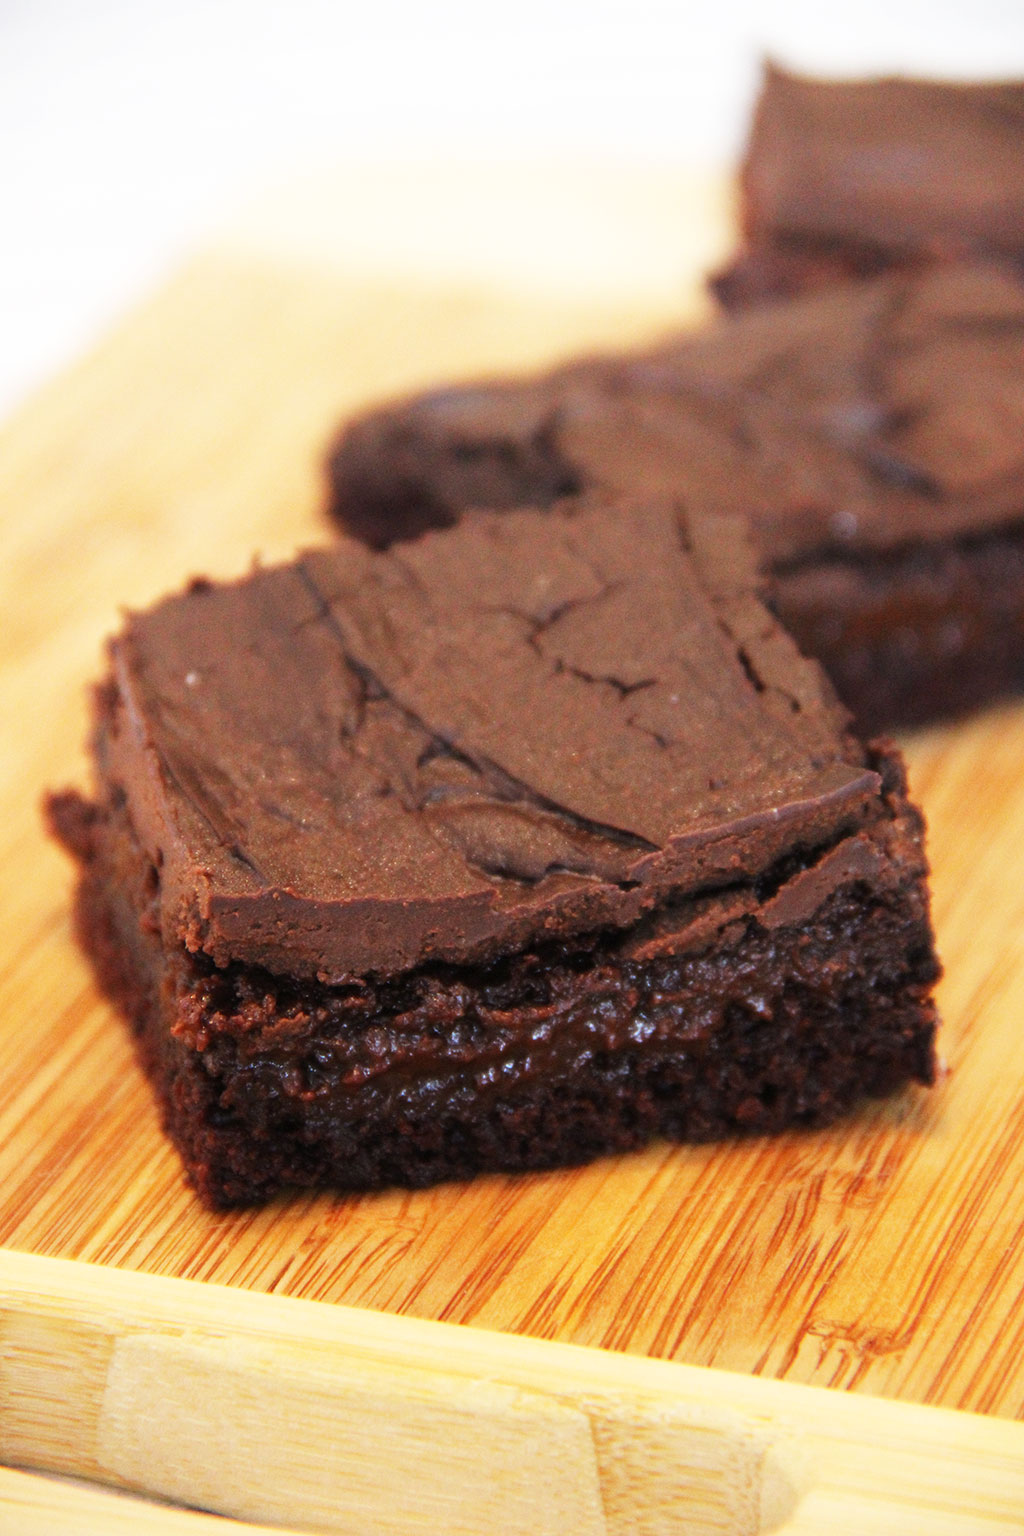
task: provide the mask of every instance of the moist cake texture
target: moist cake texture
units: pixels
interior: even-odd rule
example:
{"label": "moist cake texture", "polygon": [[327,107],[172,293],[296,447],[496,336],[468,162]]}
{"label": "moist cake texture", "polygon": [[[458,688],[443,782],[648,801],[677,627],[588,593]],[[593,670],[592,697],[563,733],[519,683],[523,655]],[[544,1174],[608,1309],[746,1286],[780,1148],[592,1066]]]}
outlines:
{"label": "moist cake texture", "polygon": [[898,78],[838,82],[805,78],[767,66],[740,175],[742,247],[734,261],[712,281],[717,296],[730,308],[759,303],[895,268],[919,267],[937,261],[986,257],[1024,265],[1024,81],[967,84]]}
{"label": "moist cake texture", "polygon": [[103,983],[129,1016],[170,1132],[201,1195],[214,1206],[261,1199],[289,1184],[364,1188],[583,1160],[661,1134],[686,1138],[830,1121],[860,1096],[931,1078],[935,974],[919,816],[909,804],[897,754],[859,745],[819,668],[803,659],[757,598],[751,556],[737,519],[687,516],[672,503],[584,500],[547,510],[470,516],[456,529],[383,554],[348,541],[230,585],[202,583],[127,621],[96,699],[94,795],[51,798],[52,826],[80,863],[79,929]]}
{"label": "moist cake texture", "polygon": [[973,263],[891,275],[733,317],[630,356],[589,358],[527,380],[449,388],[387,406],[346,425],[330,456],[331,513],[348,531],[378,548],[455,521],[468,508],[545,504],[581,492],[672,495],[696,508],[746,517],[775,611],[803,649],[821,661],[867,733],[962,711],[1024,684],[1024,282],[1000,267]]}

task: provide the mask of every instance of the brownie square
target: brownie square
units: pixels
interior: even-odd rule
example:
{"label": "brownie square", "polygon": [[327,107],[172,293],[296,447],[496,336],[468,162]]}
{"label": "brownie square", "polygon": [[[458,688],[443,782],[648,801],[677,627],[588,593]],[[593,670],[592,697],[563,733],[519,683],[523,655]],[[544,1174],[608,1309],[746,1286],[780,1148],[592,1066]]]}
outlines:
{"label": "brownie square", "polygon": [[997,266],[973,264],[896,274],[738,315],[631,356],[591,358],[524,381],[453,387],[387,406],[347,425],[330,454],[331,513],[349,532],[379,547],[455,520],[469,507],[546,503],[572,493],[669,494],[696,508],[746,516],[775,610],[805,652],[821,661],[866,734],[955,714],[1024,685],[1024,281]]}
{"label": "brownie square", "polygon": [[765,71],[740,176],[742,247],[734,261],[711,281],[718,298],[730,308],[756,304],[891,269],[980,256],[1024,265],[1024,81],[961,83],[899,78],[835,81],[799,77],[770,64]]}
{"label": "brownie square", "polygon": [[688,518],[672,504],[582,500],[548,510],[470,516],[455,529],[382,554],[348,540],[227,586],[202,582],[127,621],[96,697],[94,798],[68,793],[50,799],[52,827],[81,864],[78,928],[103,984],[129,1017],[170,1133],[201,1196],[213,1206],[262,1200],[283,1186],[375,1187],[577,1162],[661,1135],[689,1139],[831,1121],[860,1097],[932,1079],[934,960],[919,815],[909,803],[897,753],[859,745],[819,668],[803,659],[757,598],[751,556],[736,518]]}

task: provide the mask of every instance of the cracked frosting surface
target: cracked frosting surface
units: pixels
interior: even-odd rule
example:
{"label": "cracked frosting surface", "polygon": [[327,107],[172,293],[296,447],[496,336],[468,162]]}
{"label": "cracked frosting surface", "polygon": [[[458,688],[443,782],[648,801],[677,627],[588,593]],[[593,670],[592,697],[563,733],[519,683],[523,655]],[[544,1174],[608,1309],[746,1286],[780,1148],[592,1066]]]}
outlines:
{"label": "cracked frosting surface", "polygon": [[214,956],[332,980],[355,974],[393,974],[431,960],[474,962],[602,926],[626,927],[659,905],[758,877],[793,850],[821,851],[879,814],[877,786],[818,667],[802,658],[756,597],[751,562],[738,519],[702,517],[692,528],[670,503],[582,501],[548,510],[473,515],[456,528],[380,554],[349,541],[225,586],[202,582],[130,620],[114,643],[99,750],[104,777],[124,792],[135,829],[161,877],[164,938]]}

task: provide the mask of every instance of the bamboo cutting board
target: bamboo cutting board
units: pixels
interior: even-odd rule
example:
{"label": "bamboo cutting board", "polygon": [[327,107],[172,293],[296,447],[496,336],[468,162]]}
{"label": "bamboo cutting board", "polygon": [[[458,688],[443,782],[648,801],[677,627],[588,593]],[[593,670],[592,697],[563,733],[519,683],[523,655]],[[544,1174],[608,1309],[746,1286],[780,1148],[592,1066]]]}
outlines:
{"label": "bamboo cutting board", "polygon": [[[376,246],[350,185],[331,229],[274,211],[194,261],[90,356],[23,408],[0,435],[2,735],[0,739],[0,1246],[647,1355],[1013,1417],[1024,1411],[1024,880],[1024,704],[1007,704],[964,724],[906,738],[913,787],[929,818],[935,918],[946,974],[940,990],[946,1072],[936,1088],[868,1106],[831,1131],[697,1148],[664,1147],[566,1172],[356,1198],[296,1196],[257,1212],[211,1216],[188,1193],[119,1023],[97,993],[68,926],[71,869],[40,830],[40,791],[84,776],[85,690],[122,605],[141,606],[196,572],[227,576],[325,537],[319,460],[336,419],[366,402],[445,377],[532,366],[583,347],[633,343],[696,313],[696,298],[672,278],[724,239],[715,204],[695,196],[690,209],[668,172],[644,193],[612,174],[579,182],[569,203],[550,178],[490,178],[486,204],[478,182],[451,183],[444,230],[425,225],[406,262],[383,260],[399,227],[408,242],[408,201],[385,218],[375,189]],[[557,213],[558,245],[545,266],[545,236]],[[653,265],[642,236],[661,242]]]}

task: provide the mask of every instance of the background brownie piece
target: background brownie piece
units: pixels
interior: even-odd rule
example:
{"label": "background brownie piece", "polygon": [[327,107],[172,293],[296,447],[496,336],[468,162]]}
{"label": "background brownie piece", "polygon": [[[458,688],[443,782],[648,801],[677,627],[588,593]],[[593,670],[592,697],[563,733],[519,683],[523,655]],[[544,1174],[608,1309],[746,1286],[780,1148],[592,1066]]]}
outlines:
{"label": "background brownie piece", "polygon": [[385,555],[348,543],[225,587],[202,583],[131,620],[111,648],[111,674],[97,695],[95,802],[55,796],[50,808],[55,829],[80,862],[79,927],[104,983],[130,1015],[172,1135],[200,1192],[214,1204],[261,1198],[285,1183],[367,1186],[576,1161],[660,1134],[699,1136],[831,1119],[861,1094],[931,1077],[934,975],[919,817],[908,804],[897,758],[860,749],[819,670],[803,660],[753,595],[750,561],[736,521],[706,518],[690,529],[669,505],[574,504],[571,508],[484,516]]}
{"label": "background brownie piece", "polygon": [[885,269],[980,255],[1024,263],[1024,82],[962,84],[897,78],[844,82],[801,78],[770,65],[766,69],[740,176],[743,247],[734,262],[711,282],[716,294],[728,308],[763,302],[851,278],[875,275]]}
{"label": "background brownie piece", "polygon": [[889,276],[726,319],[636,356],[590,359],[522,383],[448,389],[377,411],[346,427],[330,461],[333,516],[352,532],[378,546],[451,521],[476,502],[505,507],[585,490],[671,494],[696,507],[745,514],[763,563],[771,603],[805,651],[820,659],[865,730],[916,723],[972,707],[1024,683],[1024,283],[999,268],[975,263]]}

